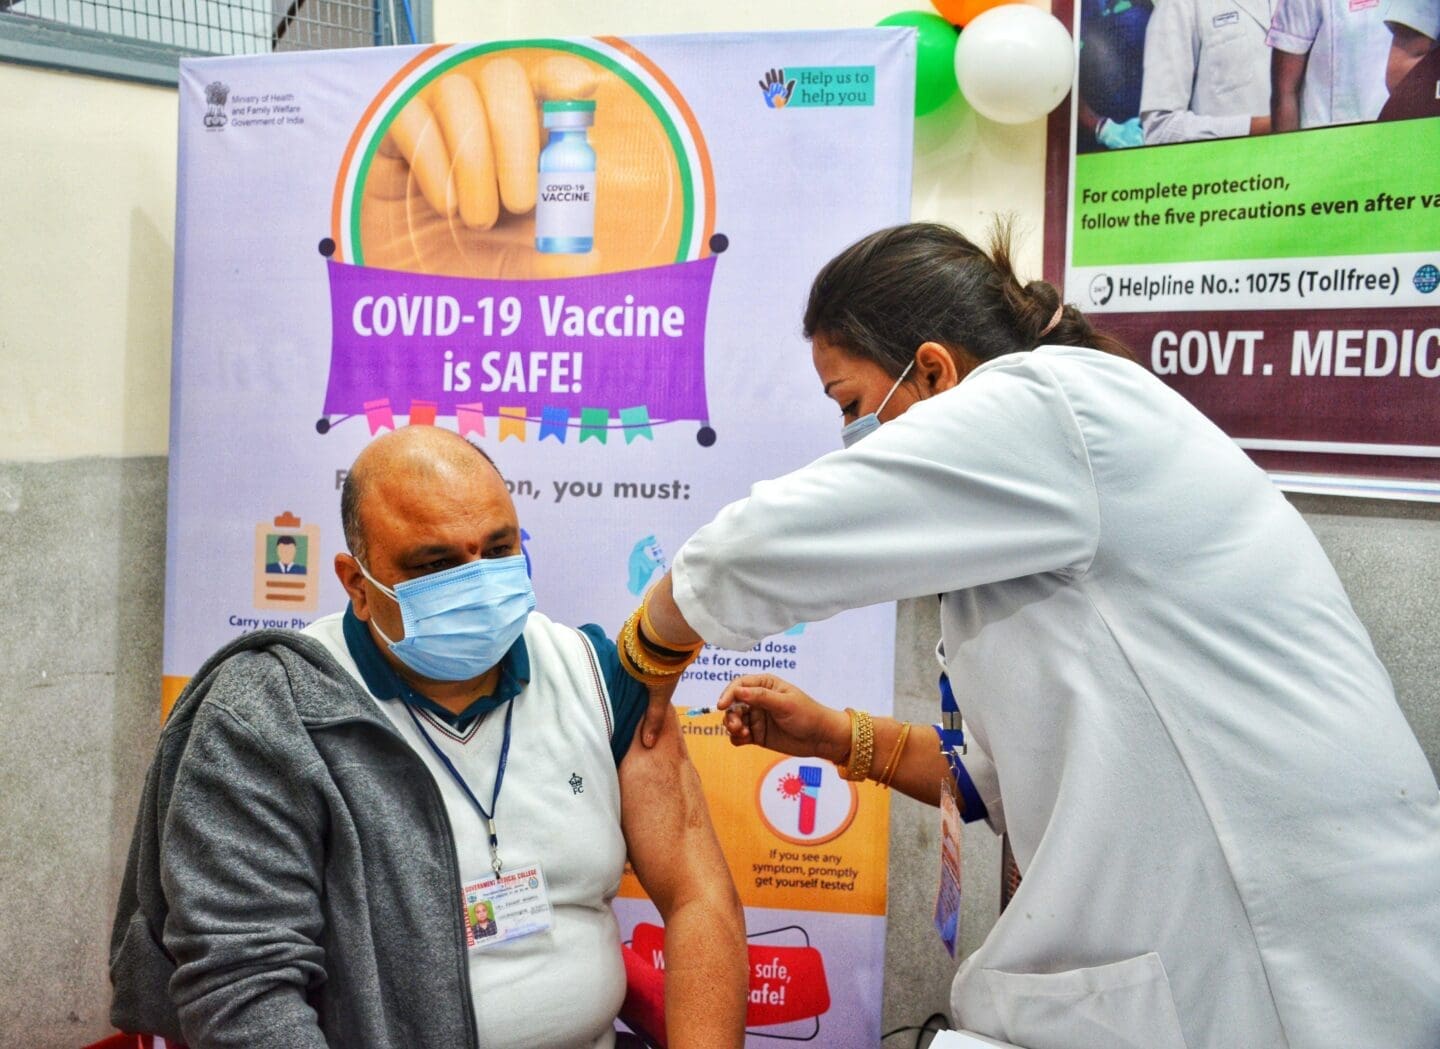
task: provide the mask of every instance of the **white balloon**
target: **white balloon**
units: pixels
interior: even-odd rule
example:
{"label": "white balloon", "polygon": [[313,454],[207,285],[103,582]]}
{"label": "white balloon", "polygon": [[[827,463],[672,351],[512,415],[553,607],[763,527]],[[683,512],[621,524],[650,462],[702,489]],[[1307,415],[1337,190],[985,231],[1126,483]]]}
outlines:
{"label": "white balloon", "polygon": [[957,79],[963,96],[978,113],[998,123],[1017,124],[1036,120],[1053,110],[1071,89],[1075,65],[1074,42],[1063,24],[1052,15],[1026,3],[1005,3],[978,14],[961,32],[955,56]]}

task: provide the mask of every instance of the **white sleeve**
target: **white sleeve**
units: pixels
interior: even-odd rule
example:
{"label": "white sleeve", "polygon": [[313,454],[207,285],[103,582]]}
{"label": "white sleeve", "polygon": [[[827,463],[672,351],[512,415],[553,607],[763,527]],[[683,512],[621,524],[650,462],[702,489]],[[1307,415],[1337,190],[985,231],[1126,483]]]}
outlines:
{"label": "white sleeve", "polygon": [[1227,138],[1242,137],[1249,134],[1251,117],[1244,115],[1214,116],[1201,116],[1186,110],[1165,112],[1146,112],[1142,114],[1142,131],[1145,145],[1158,145]]}
{"label": "white sleeve", "polygon": [[1154,145],[1243,136],[1249,133],[1250,115],[1200,116],[1191,111],[1195,75],[1198,66],[1200,41],[1193,0],[1159,0],[1147,25],[1144,49],[1141,107],[1142,128],[1145,144]]}
{"label": "white sleeve", "polygon": [[1385,22],[1398,24],[1420,33],[1434,40],[1440,38],[1440,0],[1390,0],[1384,15]]}
{"label": "white sleeve", "polygon": [[1312,0],[1279,0],[1275,7],[1266,41],[1269,47],[1291,54],[1301,55],[1309,53],[1319,33],[1323,12],[1320,6]]}
{"label": "white sleeve", "polygon": [[955,389],[919,403],[851,449],[833,453],[784,477],[756,484],[748,498],[730,505],[686,542],[672,565],[674,597],[690,625],[711,644],[742,650],[797,623],[822,620],[844,610],[902,598],[943,593],[1034,574],[1087,568],[1098,541],[1098,505],[1084,442],[1069,403],[1049,365],[1033,354],[1020,354],[975,373]]}

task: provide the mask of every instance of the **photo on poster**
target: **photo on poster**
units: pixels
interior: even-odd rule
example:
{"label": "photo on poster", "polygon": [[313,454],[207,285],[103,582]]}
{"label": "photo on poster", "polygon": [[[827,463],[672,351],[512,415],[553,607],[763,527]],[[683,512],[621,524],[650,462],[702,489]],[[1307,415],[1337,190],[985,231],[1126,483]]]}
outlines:
{"label": "photo on poster", "polygon": [[1076,154],[1316,129],[1386,119],[1411,119],[1440,112],[1433,90],[1435,77],[1420,67],[1427,29],[1434,31],[1433,0],[1177,0],[1157,5],[1151,0],[1077,0]]}
{"label": "photo on poster", "polygon": [[1142,0],[1069,0],[1056,13],[1073,24],[1079,53],[1076,93],[1050,120],[1047,174],[1054,202],[1046,217],[1047,276],[1097,324],[1128,344],[1142,363],[1193,402],[1287,488],[1415,499],[1440,499],[1440,446],[1434,384],[1439,375],[1440,193],[1430,176],[1440,137],[1440,66],[1429,31],[1440,31],[1434,0],[1180,0],[1151,6]]}

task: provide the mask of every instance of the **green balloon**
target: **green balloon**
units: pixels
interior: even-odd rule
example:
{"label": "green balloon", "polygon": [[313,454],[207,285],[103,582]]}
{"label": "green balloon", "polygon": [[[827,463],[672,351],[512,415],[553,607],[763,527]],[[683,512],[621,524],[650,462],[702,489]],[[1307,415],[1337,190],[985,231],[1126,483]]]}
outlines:
{"label": "green balloon", "polygon": [[898,26],[913,26],[917,32],[916,79],[914,110],[916,116],[924,115],[938,108],[958,92],[955,68],[955,53],[959,35],[957,29],[942,17],[932,12],[916,11],[903,11],[888,16],[876,24],[883,27]]}

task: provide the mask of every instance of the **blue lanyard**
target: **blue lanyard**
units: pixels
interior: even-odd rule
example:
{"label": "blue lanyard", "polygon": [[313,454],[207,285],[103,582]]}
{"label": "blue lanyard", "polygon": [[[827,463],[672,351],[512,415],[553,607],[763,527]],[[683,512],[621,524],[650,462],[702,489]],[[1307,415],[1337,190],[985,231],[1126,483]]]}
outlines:
{"label": "blue lanyard", "polygon": [[966,752],[961,714],[947,674],[942,671],[939,678],[939,687],[941,702],[941,722],[934,726],[963,802],[962,820],[967,823],[986,818],[988,811],[961,758]]}
{"label": "blue lanyard", "polygon": [[498,836],[494,817],[498,806],[498,801],[508,760],[514,702],[513,697],[507,704],[502,743],[489,812],[483,806],[454,765],[433,740],[408,702],[405,707],[421,736],[484,820],[486,824],[493,870],[498,878],[502,869],[502,862],[498,853]]}

